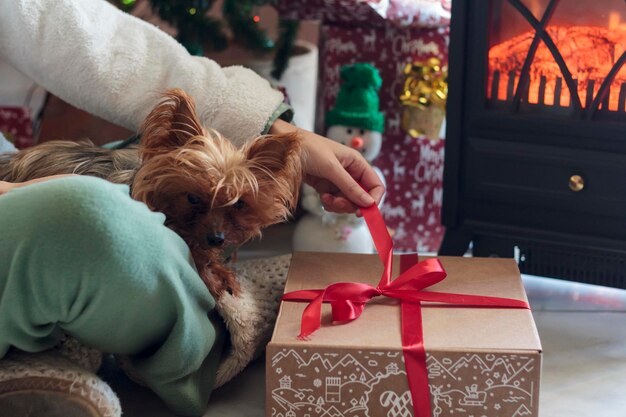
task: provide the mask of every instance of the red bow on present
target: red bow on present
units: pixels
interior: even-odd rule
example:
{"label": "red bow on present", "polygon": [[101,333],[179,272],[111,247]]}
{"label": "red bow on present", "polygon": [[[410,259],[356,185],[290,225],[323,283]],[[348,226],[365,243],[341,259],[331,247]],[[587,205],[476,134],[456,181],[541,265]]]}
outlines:
{"label": "red bow on present", "polygon": [[356,319],[360,316],[366,303],[376,296],[384,296],[401,300],[401,332],[406,371],[414,409],[414,417],[430,417],[431,413],[426,356],[423,340],[421,309],[421,301],[451,304],[466,307],[501,308],[517,308],[530,309],[526,301],[506,298],[425,291],[424,289],[445,279],[446,272],[438,259],[428,259],[418,263],[416,254],[400,255],[401,274],[392,282],[393,243],[380,212],[376,204],[361,210],[368,226],[384,268],[380,281],[376,287],[367,284],[352,282],[340,282],[332,284],[324,289],[295,291],[284,294],[282,301],[309,302],[303,313],[299,338],[306,339],[321,326],[321,303],[331,303],[333,321],[344,322]]}

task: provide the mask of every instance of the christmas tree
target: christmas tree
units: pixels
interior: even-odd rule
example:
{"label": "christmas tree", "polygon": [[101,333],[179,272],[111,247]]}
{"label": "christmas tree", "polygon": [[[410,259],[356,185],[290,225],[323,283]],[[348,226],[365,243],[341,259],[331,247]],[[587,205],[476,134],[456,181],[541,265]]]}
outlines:
{"label": "christmas tree", "polygon": [[[266,31],[259,26],[260,19],[256,12],[259,7],[272,4],[275,0],[223,0],[222,12],[223,20],[208,15],[216,0],[149,0],[150,4],[159,17],[177,29],[177,38],[187,49],[193,55],[203,55],[206,47],[213,51],[219,51],[224,49],[229,45],[228,27],[232,35],[232,41],[239,44],[249,50],[263,54],[275,51],[274,68],[272,74],[274,78],[279,79],[286,68],[288,60],[293,48],[299,25],[297,21],[279,20],[279,39],[275,42],[269,38]],[[131,11],[137,0],[115,0],[116,4],[125,11]]]}

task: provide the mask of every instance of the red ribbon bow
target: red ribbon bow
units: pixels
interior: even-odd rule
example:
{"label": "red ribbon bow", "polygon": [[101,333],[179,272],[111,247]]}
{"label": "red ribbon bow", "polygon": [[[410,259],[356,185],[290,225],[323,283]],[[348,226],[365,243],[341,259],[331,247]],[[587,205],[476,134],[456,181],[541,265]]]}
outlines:
{"label": "red ribbon bow", "polygon": [[445,279],[446,272],[438,259],[428,259],[417,263],[417,254],[401,255],[401,274],[392,282],[393,243],[377,205],[360,209],[368,226],[384,268],[380,281],[376,287],[364,283],[342,282],[332,284],[324,289],[295,291],[284,294],[282,301],[309,302],[302,315],[300,339],[306,339],[320,327],[322,302],[331,303],[333,321],[344,322],[356,319],[360,316],[366,303],[375,297],[380,295],[401,300],[401,328],[403,351],[408,382],[414,408],[414,417],[431,417],[430,396],[428,388],[428,375],[422,330],[421,301],[451,304],[466,307],[501,308],[530,308],[526,301],[506,298],[425,291],[424,289]]}

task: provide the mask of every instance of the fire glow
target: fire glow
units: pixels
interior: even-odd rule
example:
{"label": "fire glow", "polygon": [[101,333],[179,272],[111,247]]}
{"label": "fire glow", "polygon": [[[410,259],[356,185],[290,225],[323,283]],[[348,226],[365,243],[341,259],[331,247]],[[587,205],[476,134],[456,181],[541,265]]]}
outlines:
{"label": "fire glow", "polygon": [[[548,26],[546,30],[562,56],[573,78],[577,83],[577,91],[583,108],[588,107],[595,97],[604,79],[624,52],[626,44],[626,24],[621,22],[619,13],[610,13],[607,27],[587,26]],[[533,30],[491,47],[489,51],[489,72],[487,97],[494,100],[511,102],[515,94],[522,68],[535,34]],[[560,69],[546,45],[540,41],[530,68],[528,95],[523,98],[529,103],[550,106],[570,107],[571,102],[570,94]],[[626,67],[622,66],[612,81],[607,97],[600,105],[600,109],[612,111],[626,112]]]}

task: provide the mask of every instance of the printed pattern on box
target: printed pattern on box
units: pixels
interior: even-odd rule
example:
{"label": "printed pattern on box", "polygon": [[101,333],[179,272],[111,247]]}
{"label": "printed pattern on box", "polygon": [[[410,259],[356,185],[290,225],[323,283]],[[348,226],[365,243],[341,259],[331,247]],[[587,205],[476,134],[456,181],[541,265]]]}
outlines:
{"label": "printed pattern on box", "polygon": [[339,90],[341,65],[356,62],[369,62],[378,68],[383,81],[379,94],[381,111],[385,114],[385,128],[381,153],[372,163],[381,169],[386,178],[388,191],[382,211],[388,225],[392,230],[396,251],[437,252],[444,233],[441,223],[444,147],[444,140],[432,141],[426,138],[413,139],[401,127],[403,107],[399,100],[405,80],[403,70],[406,64],[415,60],[422,61],[430,57],[436,57],[447,65],[447,45],[449,32],[447,28],[429,29],[399,29],[390,25],[383,28],[368,28],[358,27],[350,29],[334,25],[323,25],[321,29],[321,60],[323,64],[320,83],[323,87],[318,103],[317,130],[324,131],[323,119],[325,111],[333,107]]}
{"label": "printed pattern on box", "polygon": [[[267,355],[268,412],[271,417],[409,417],[413,415],[413,407],[404,368],[404,360],[402,351],[355,350],[344,350],[316,348],[312,349],[270,346]],[[427,365],[429,373],[432,417],[518,417],[537,416],[540,364],[539,354],[509,353],[462,352],[446,353],[427,353]]]}

